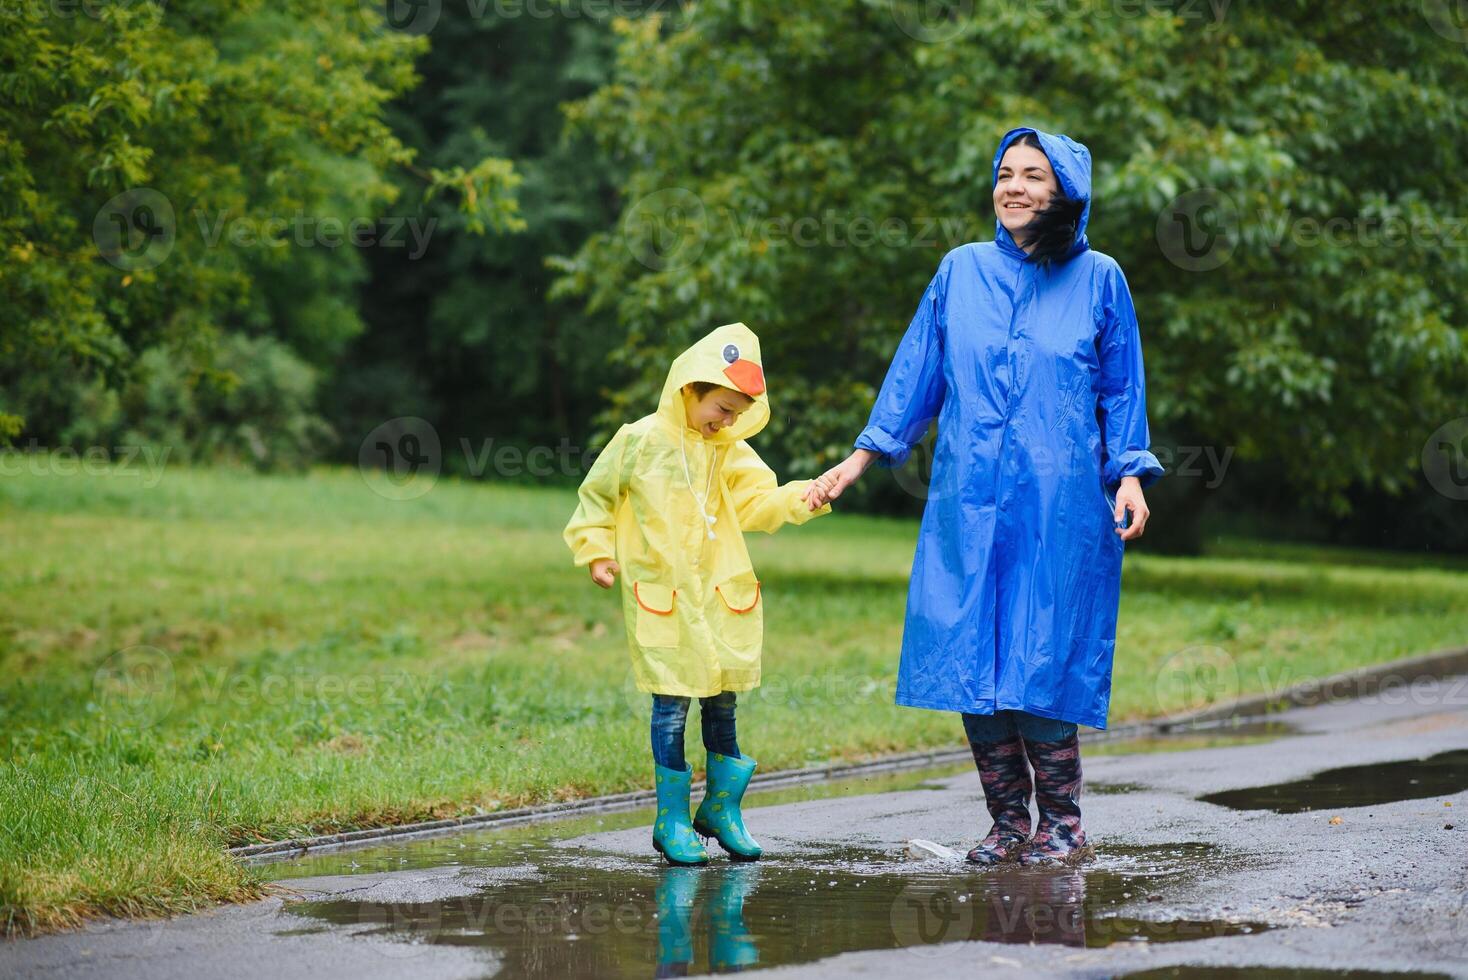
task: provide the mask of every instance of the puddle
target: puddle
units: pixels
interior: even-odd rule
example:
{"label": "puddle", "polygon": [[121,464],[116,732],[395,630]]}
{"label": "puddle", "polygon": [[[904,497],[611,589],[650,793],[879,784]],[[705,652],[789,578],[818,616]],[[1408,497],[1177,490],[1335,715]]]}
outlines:
{"label": "puddle", "polygon": [[1304,780],[1219,792],[1199,797],[1203,801],[1242,810],[1268,809],[1278,813],[1296,813],[1319,809],[1349,808],[1456,794],[1468,788],[1468,750],[1452,750],[1423,759],[1344,767],[1320,772]]}
{"label": "puddle", "polygon": [[1116,980],[1164,980],[1168,978],[1200,978],[1204,980],[1253,980],[1257,978],[1277,978],[1281,980],[1398,980],[1450,980],[1447,974],[1430,974],[1414,972],[1316,969],[1267,966],[1214,967],[1179,965],[1120,975]]}
{"label": "puddle", "polygon": [[[1238,861],[1206,843],[1105,848],[1095,864],[1079,870],[1002,869],[983,872],[962,864],[906,861],[900,853],[842,846],[772,854],[756,864],[734,865],[719,856],[705,868],[670,868],[653,855],[628,857],[558,844],[560,826],[512,830],[457,854],[459,874],[474,886],[447,889],[452,898],[414,901],[415,883],[373,880],[360,896],[290,903],[288,913],[362,936],[386,939],[405,955],[434,944],[481,948],[505,975],[572,977],[690,974],[811,962],[849,951],[917,947],[966,940],[1100,947],[1119,942],[1172,942],[1250,933],[1269,928],[1259,923],[1176,919],[1148,915],[1149,906],[1163,911],[1164,891],[1179,882],[1235,866]],[[647,813],[619,815],[631,826],[646,827]],[[494,875],[492,867],[533,873]]]}
{"label": "puddle", "polygon": [[1244,721],[1227,719],[1219,722],[1171,730],[1156,734],[1098,742],[1084,746],[1083,751],[1088,755],[1150,754],[1262,744],[1300,733],[1296,725],[1277,719],[1256,719]]}
{"label": "puddle", "polygon": [[[475,831],[463,831],[420,839],[340,850],[260,864],[261,873],[269,879],[280,879],[418,869],[457,865],[492,866],[514,863],[516,850],[547,841],[565,840],[594,833],[650,826],[649,810],[642,809],[591,814]],[[881,773],[760,790],[751,788],[747,797],[751,808],[872,794],[943,789],[946,779],[973,772],[973,764],[967,762],[956,765],[897,773]]]}

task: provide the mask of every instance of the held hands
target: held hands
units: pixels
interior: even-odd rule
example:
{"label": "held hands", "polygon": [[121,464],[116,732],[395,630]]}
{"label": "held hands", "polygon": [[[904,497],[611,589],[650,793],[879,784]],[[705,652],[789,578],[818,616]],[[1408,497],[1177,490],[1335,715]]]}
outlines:
{"label": "held hands", "polygon": [[812,482],[802,495],[812,511],[818,510],[827,503],[839,497],[843,491],[857,480],[877,457],[876,453],[862,449],[856,449],[847,459],[833,467]]}
{"label": "held hands", "polygon": [[620,570],[619,566],[615,560],[609,559],[597,559],[589,565],[591,579],[599,586],[605,589],[609,589],[614,585],[616,576]]}
{"label": "held hands", "polygon": [[[1117,523],[1116,532],[1124,542],[1142,536],[1150,513],[1141,488],[1140,481],[1137,477],[1127,477],[1122,479],[1116,495],[1116,504],[1113,519]],[[1125,519],[1126,510],[1132,511],[1130,525],[1124,529],[1120,525]]]}

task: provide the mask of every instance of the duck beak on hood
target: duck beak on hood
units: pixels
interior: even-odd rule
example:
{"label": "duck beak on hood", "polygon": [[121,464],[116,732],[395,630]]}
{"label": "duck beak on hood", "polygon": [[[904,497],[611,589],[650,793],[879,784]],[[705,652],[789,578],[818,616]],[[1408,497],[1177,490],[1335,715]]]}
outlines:
{"label": "duck beak on hood", "polygon": [[728,443],[749,438],[765,427],[771,417],[758,337],[741,322],[716,328],[677,357],[670,368],[659,402],[658,414],[681,429],[688,424],[681,388],[691,382],[706,382],[737,390],[753,399],[753,403],[729,426],[706,438],[717,443]]}
{"label": "duck beak on hood", "polygon": [[[1092,165],[1090,151],[1086,146],[1064,135],[1051,134],[1028,127],[1016,127],[1002,137],[993,159],[990,187],[997,185],[999,168],[1005,153],[1011,144],[1026,133],[1034,133],[1051,165],[1061,190],[1068,197],[1086,202],[1077,226],[1075,240],[1068,258],[1089,248],[1089,243],[1085,233],[1091,210],[1091,181]],[[1029,257],[1018,245],[996,216],[996,242],[1002,250],[1022,259]]]}

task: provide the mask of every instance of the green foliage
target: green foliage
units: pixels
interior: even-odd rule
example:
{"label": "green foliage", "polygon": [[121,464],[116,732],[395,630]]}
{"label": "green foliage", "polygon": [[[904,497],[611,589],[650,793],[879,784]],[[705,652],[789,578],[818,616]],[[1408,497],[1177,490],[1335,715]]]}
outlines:
{"label": "green foliage", "polygon": [[[365,292],[363,314],[368,326],[330,383],[331,420],[345,436],[366,433],[387,418],[416,413],[434,422],[446,447],[457,447],[464,438],[475,452],[488,440],[555,445],[584,426],[613,380],[601,371],[607,351],[617,343],[617,331],[602,317],[586,316],[576,303],[547,301],[552,275],[543,257],[573,251],[591,232],[613,221],[607,163],[588,138],[565,139],[561,103],[589,95],[610,69],[615,39],[606,23],[583,16],[510,16],[505,8],[445,4],[431,32],[431,48],[418,64],[425,83],[395,103],[388,117],[399,140],[420,149],[422,162],[436,173],[455,173],[482,157],[514,159],[523,225],[517,234],[474,236],[473,225],[453,213],[429,210],[438,227],[426,255],[379,248],[370,253],[372,280]],[[445,464],[458,467],[463,454],[450,452]]]}
{"label": "green foliage", "polygon": [[[648,787],[647,698],[631,685],[620,604],[570,565],[558,532],[575,503],[573,492],[440,480],[427,495],[399,501],[368,493],[354,468],[317,468],[305,477],[174,466],[151,473],[142,461],[81,471],[61,459],[0,457],[0,545],[12,559],[0,564],[0,828],[0,927],[47,928],[89,913],[175,912],[209,900],[247,897],[252,884],[224,845],[443,817]],[[1112,704],[1113,723],[1201,706],[1197,696],[1255,693],[1460,642],[1468,623],[1468,563],[1247,544],[1202,559],[1128,555]],[[740,725],[768,771],[957,744],[963,735],[952,714],[897,707],[892,696],[916,523],[844,515],[749,542],[765,588],[768,655],[761,688],[740,697]]]}
{"label": "green foliage", "polygon": [[[1468,90],[1468,46],[1439,34],[1412,0],[1366,5],[1273,4],[1059,5],[1045,10],[992,0],[952,5],[961,19],[925,22],[918,0],[803,0],[777,5],[741,0],[699,0],[689,30],[663,33],[652,21],[624,23],[617,67],[607,84],[569,112],[615,158],[622,219],[560,264],[559,293],[583,296],[591,312],[616,317],[627,333],[612,362],[637,380],[615,394],[604,421],[633,417],[652,403],[668,358],[713,325],[741,319],[762,335],[776,408],[768,451],[805,472],[846,454],[923,287],[948,247],[993,236],[990,162],[1000,134],[1017,124],[1066,133],[1088,144],[1096,160],[1091,245],[1117,258],[1127,273],[1142,321],[1154,431],[1172,442],[1236,447],[1239,459],[1279,459],[1290,486],[1343,509],[1350,485],[1399,490],[1414,480],[1427,433],[1463,411],[1468,237],[1463,225],[1468,124],[1453,93]],[[1210,206],[1190,219],[1218,222],[1218,266],[1194,271],[1169,254],[1166,227],[1193,190]],[[1414,229],[1397,245],[1381,239],[1392,223]],[[1336,233],[1311,239],[1312,224],[1333,219]]]}
{"label": "green foliage", "polygon": [[334,442],[335,433],[315,412],[316,372],[277,340],[228,334],[222,338],[214,356],[229,378],[225,384],[201,385],[166,351],[157,347],[142,352],[126,384],[116,391],[94,381],[78,392],[74,402],[84,409],[60,439],[69,446],[120,447],[174,463],[216,461],[250,466],[262,470],[299,469],[316,459]]}
{"label": "green foliage", "polygon": [[[17,431],[17,380],[42,372],[61,385],[77,374],[98,376],[107,388],[119,388],[145,349],[167,350],[184,362],[179,374],[227,392],[237,381],[217,356],[220,337],[242,331],[278,336],[317,364],[329,362],[361,328],[354,297],[363,269],[355,248],[343,246],[343,228],[371,229],[402,191],[389,174],[412,166],[413,154],[383,121],[384,105],[417,82],[412,61],[427,48],[426,40],[384,29],[380,15],[355,0],[256,0],[61,4],[31,0],[0,9],[0,300],[8,313],[0,343],[0,433]],[[514,172],[506,160],[488,159],[422,175],[428,193],[449,195],[472,228],[515,228]],[[55,404],[39,435],[53,439],[75,416],[75,409]]]}

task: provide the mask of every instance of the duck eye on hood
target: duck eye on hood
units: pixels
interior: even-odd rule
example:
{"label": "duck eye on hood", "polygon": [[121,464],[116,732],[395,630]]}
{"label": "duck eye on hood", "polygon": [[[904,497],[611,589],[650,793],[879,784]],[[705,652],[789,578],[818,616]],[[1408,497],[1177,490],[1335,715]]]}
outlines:
{"label": "duck eye on hood", "polygon": [[741,355],[740,351],[737,345],[730,343],[723,348],[722,355],[726,363],[732,364],[739,360]]}

